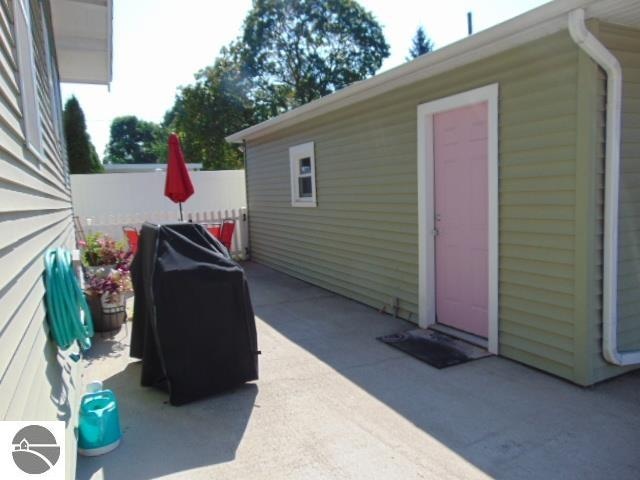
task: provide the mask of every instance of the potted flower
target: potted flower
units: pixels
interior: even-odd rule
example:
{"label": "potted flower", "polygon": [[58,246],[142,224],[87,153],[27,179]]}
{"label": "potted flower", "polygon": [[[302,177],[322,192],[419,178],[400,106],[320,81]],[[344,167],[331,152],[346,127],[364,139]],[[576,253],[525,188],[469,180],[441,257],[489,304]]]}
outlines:
{"label": "potted flower", "polygon": [[[96,331],[109,331],[117,329],[122,325],[126,318],[125,293],[131,290],[129,271],[113,269],[107,276],[95,275],[90,278],[86,290],[92,306],[92,312],[94,315],[94,327]],[[97,315],[93,312],[98,311]]]}
{"label": "potted flower", "polygon": [[111,331],[119,328],[126,319],[125,293],[131,291],[131,285],[129,269],[132,254],[126,250],[123,243],[117,242],[104,234],[96,233],[88,237],[86,242],[82,245],[83,251],[82,258],[85,269],[86,285],[85,291],[92,313],[95,331]]}
{"label": "potted flower", "polygon": [[123,242],[117,242],[107,235],[98,232],[87,237],[86,242],[81,242],[82,254],[82,259],[87,275],[92,276],[98,275],[104,277],[108,275],[113,269],[119,269],[125,265],[127,269],[133,255],[128,251]]}

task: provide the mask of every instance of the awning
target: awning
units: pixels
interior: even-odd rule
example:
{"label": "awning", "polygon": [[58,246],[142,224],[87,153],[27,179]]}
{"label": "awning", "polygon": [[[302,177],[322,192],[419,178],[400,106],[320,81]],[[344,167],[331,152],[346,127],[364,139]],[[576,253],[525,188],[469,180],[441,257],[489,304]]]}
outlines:
{"label": "awning", "polygon": [[61,82],[73,83],[109,84],[112,78],[112,27],[113,9],[112,0],[51,0],[52,20]]}

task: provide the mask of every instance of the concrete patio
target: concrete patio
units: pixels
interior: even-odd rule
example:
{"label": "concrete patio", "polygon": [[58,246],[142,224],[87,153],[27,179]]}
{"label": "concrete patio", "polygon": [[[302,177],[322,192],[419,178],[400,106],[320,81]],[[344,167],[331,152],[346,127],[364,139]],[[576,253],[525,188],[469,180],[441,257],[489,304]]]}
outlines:
{"label": "concrete patio", "polygon": [[124,438],[120,448],[102,457],[78,458],[78,479],[147,479],[161,477],[191,479],[383,479],[446,478],[569,479],[640,479],[640,371],[586,390],[505,359],[491,357],[439,371],[377,341],[375,337],[408,329],[412,325],[254,263],[247,263],[262,355],[260,380],[224,395],[180,407],[168,406],[166,393],[140,386],[140,363],[128,358],[128,339],[124,330],[113,338],[98,339],[85,374],[85,380],[101,379],[118,394]]}

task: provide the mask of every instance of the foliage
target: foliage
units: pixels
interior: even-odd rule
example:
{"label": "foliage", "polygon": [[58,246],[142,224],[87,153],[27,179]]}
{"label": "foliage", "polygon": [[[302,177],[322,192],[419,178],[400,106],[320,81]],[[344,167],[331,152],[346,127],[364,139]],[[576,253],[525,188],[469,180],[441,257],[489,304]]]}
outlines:
{"label": "foliage", "polygon": [[[374,74],[390,52],[381,28],[373,16],[353,0],[254,0],[252,8],[245,19],[242,37],[223,49],[214,64],[195,74],[195,83],[179,89],[173,107],[166,113],[162,126],[166,132],[175,131],[180,137],[186,161],[200,163],[208,170],[243,168],[242,150],[224,141],[226,136]],[[134,151],[144,145],[159,145],[146,138],[139,139],[132,132],[136,130],[130,116],[114,120],[106,161],[135,163],[138,153]],[[150,156],[161,156],[152,147],[146,150]],[[161,144],[166,150],[166,140]]]}
{"label": "foliage", "polygon": [[121,164],[160,163],[166,162],[166,155],[168,132],[164,127],[155,123],[139,119],[135,116],[122,116],[114,119],[111,124],[110,131],[110,139],[106,149],[105,163]]}
{"label": "foliage", "polygon": [[73,96],[67,100],[64,108],[63,117],[64,132],[67,150],[67,154],[69,163],[69,169],[71,174],[97,173],[103,172],[103,168],[98,156],[87,132],[85,118],[84,114],[76,97]]}
{"label": "foliage", "polygon": [[91,295],[106,296],[107,301],[115,301],[120,294],[131,290],[130,267],[133,254],[126,249],[124,242],[117,242],[110,237],[101,233],[96,233],[88,236],[86,242],[81,243],[83,263],[87,266],[92,267],[109,266],[105,269],[90,270],[86,272],[87,282],[86,292]]}
{"label": "foliage", "polygon": [[245,20],[241,48],[241,59],[246,73],[253,83],[253,99],[259,107],[258,111],[270,116],[311,101],[374,74],[389,54],[389,48],[383,36],[382,29],[371,13],[352,0],[254,0],[252,9]]}
{"label": "foliage", "polygon": [[94,267],[108,265],[114,265],[116,268],[128,270],[132,258],[132,254],[128,250],[123,242],[117,242],[109,236],[98,232],[87,236],[86,242],[81,243],[83,263],[87,266]]}
{"label": "foliage", "polygon": [[116,300],[121,293],[127,292],[132,290],[130,272],[124,269],[113,269],[106,276],[94,275],[89,275],[88,284],[86,290],[88,294],[102,296],[106,294],[107,301],[112,302]]}
{"label": "foliage", "polygon": [[100,173],[104,172],[104,168],[97,153],[95,146],[91,143],[90,144],[90,160],[91,164],[94,169],[94,173]]}
{"label": "foliage", "polygon": [[430,52],[434,50],[434,45],[432,41],[428,38],[423,27],[419,26],[412,40],[412,46],[409,51],[409,56],[405,59],[408,61]]}
{"label": "foliage", "polygon": [[165,116],[165,126],[179,134],[186,161],[191,162],[201,162],[204,169],[211,170],[243,168],[242,154],[237,147],[226,142],[226,136],[252,124],[253,112],[247,93],[247,83],[243,77],[238,62],[237,48],[233,45],[229,48],[223,48],[220,56],[213,65],[197,73],[195,83],[180,89],[173,107]]}

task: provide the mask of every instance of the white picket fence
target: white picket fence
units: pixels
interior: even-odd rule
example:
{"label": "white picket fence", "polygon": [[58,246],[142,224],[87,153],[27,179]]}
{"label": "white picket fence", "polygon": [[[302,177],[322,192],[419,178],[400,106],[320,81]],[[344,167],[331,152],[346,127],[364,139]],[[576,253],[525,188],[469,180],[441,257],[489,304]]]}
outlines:
{"label": "white picket fence", "polygon": [[[71,175],[72,196],[74,213],[85,233],[102,232],[116,239],[124,239],[122,227],[128,225],[138,228],[146,221],[157,223],[175,222],[179,219],[179,207],[164,196],[165,172],[149,172]],[[202,223],[220,222],[225,218],[236,219],[236,227],[232,241],[232,255],[245,259],[248,246],[248,235],[244,170],[229,170],[227,171],[198,171],[189,173],[196,193],[183,204],[184,219]]]}
{"label": "white picket fence", "polygon": [[[166,173],[162,172],[145,172],[139,173],[87,174],[71,174],[71,182],[74,213],[81,218],[115,214],[128,214],[136,212],[178,212],[178,206],[164,195]],[[201,171],[189,173],[196,192],[183,205],[184,213],[238,208],[246,206],[245,177],[243,170],[230,170],[226,171]]]}
{"label": "white picket fence", "polygon": [[[115,239],[124,240],[123,226],[131,226],[139,229],[144,222],[159,223],[175,222],[180,218],[176,208],[171,211],[153,212],[143,213],[98,215],[91,217],[78,218],[85,234],[100,232],[108,235]],[[191,212],[185,213],[184,220],[196,223],[221,223],[226,219],[233,219],[236,223],[232,241],[231,253],[234,258],[243,259],[247,258],[248,246],[248,221],[246,208],[213,211]]]}

